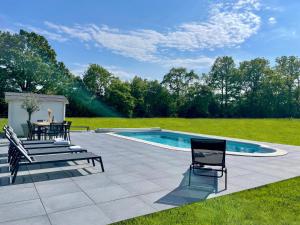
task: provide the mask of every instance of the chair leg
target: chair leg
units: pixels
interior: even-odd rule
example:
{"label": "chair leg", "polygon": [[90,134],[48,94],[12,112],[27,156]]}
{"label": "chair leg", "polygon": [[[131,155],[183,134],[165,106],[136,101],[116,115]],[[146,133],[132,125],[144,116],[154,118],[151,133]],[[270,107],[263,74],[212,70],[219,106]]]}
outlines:
{"label": "chair leg", "polygon": [[190,186],[191,182],[191,171],[192,169],[190,165],[189,172],[189,181],[188,186]]}
{"label": "chair leg", "polygon": [[225,171],[225,190],[227,190],[227,170],[226,167],[224,173]]}

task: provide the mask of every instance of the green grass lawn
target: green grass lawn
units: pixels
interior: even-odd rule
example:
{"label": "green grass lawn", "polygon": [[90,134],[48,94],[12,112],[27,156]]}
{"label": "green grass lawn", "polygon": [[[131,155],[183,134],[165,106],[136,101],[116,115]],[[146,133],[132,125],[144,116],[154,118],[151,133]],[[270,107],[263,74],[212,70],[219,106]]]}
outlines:
{"label": "green grass lawn", "polygon": [[279,224],[286,225],[300,224],[300,177],[296,178],[245,191],[203,201],[168,210],[163,211],[145,216],[135,218],[117,223],[118,224],[144,224],[167,224],[165,225],[174,224],[224,225],[228,224],[263,225],[261,224],[275,225]]}
{"label": "green grass lawn", "polygon": [[86,125],[91,127],[91,129],[99,128],[128,127],[140,128],[141,127],[159,127],[167,129],[190,132],[215,135],[238,138],[253,140],[296,145],[300,145],[300,119],[190,119],[168,118],[127,119],[117,118],[69,118],[67,119],[73,121],[73,125]]}
{"label": "green grass lawn", "polygon": [[[128,128],[157,127],[174,130],[198,133],[215,135],[261,141],[294,145],[300,145],[300,119],[192,119],[170,118],[149,118],[141,119],[107,118],[68,118],[66,119],[72,121],[74,126],[78,126],[83,125],[90,126],[91,129],[102,128],[108,128],[121,127]],[[7,119],[0,119],[0,127],[7,123]]]}

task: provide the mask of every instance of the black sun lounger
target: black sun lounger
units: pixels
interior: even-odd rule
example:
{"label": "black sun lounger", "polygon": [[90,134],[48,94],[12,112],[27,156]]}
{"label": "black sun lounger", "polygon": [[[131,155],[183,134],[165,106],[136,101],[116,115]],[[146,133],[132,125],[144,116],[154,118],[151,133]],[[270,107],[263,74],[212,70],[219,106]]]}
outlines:
{"label": "black sun lounger", "polygon": [[12,183],[14,183],[20,166],[23,165],[32,165],[37,164],[52,163],[61,162],[76,161],[87,160],[88,162],[92,161],[93,166],[95,166],[95,160],[99,162],[101,166],[102,172],[104,172],[104,168],[101,156],[88,152],[79,153],[73,154],[65,154],[49,155],[45,155],[29,156],[23,146],[12,143],[17,151],[13,155],[10,161],[10,169],[12,177]]}

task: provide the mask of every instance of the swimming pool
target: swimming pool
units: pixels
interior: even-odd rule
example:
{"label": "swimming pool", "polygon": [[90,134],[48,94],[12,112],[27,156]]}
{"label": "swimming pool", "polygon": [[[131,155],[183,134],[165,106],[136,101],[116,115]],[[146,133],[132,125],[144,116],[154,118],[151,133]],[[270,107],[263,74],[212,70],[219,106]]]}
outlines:
{"label": "swimming pool", "polygon": [[[181,132],[161,131],[127,131],[123,132],[118,132],[111,134],[120,137],[153,145],[174,150],[190,151],[190,138],[207,138],[207,136],[203,136],[185,133]],[[227,154],[243,155],[250,156],[274,156],[286,154],[286,152],[263,145],[252,143],[243,142],[231,140],[227,140]]]}

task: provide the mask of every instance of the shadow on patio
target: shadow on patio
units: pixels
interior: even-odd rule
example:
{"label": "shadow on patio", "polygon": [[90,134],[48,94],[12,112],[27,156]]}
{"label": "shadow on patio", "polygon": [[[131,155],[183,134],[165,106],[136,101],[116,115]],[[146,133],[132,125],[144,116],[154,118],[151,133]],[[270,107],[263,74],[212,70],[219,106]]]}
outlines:
{"label": "shadow on patio", "polygon": [[87,166],[86,162],[65,162],[51,163],[39,165],[34,165],[20,166],[19,173],[14,184],[11,184],[11,178],[9,168],[7,161],[7,154],[0,154],[0,187],[3,186],[22,184],[37,182],[55,180],[74,177],[86,176],[86,175],[98,173],[95,167]]}
{"label": "shadow on patio", "polygon": [[178,187],[177,187],[166,195],[157,200],[155,203],[171,205],[178,206],[207,199],[210,194],[224,191],[226,189],[219,189],[219,185],[218,178],[215,177],[199,176],[199,174],[211,175],[215,176],[217,172],[212,170],[213,171],[198,171],[196,174],[192,173],[191,178],[191,186],[188,185],[189,175],[189,169],[182,175],[184,176]]}

